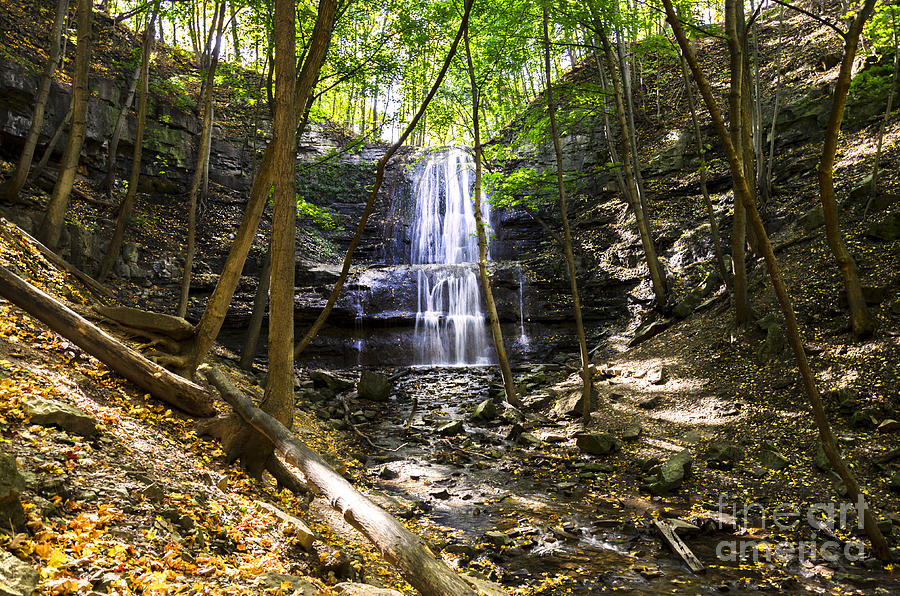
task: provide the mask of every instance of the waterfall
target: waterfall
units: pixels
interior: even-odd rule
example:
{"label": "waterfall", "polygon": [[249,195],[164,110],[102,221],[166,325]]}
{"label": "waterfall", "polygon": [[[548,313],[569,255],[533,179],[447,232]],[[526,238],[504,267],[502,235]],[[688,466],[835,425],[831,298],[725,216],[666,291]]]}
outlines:
{"label": "waterfall", "polygon": [[[412,221],[410,261],[417,270],[418,297],[414,339],[416,365],[470,365],[489,364],[493,359],[482,304],[482,298],[476,265],[478,249],[473,197],[474,163],[469,154],[459,149],[450,149],[440,153],[431,154],[416,170],[412,178],[412,191],[415,204]],[[487,200],[482,200],[482,221],[490,222],[490,211]]]}

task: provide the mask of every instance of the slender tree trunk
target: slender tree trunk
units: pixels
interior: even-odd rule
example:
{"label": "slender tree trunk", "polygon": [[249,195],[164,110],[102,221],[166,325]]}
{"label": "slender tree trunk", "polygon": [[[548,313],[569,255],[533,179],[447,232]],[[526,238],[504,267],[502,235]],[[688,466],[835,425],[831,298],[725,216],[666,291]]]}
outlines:
{"label": "slender tree trunk", "polygon": [[48,143],[40,160],[30,173],[29,180],[32,181],[38,179],[46,167],[68,123],[70,122],[73,115],[73,108],[70,101],[70,106],[67,112],[57,126],[52,137]]}
{"label": "slender tree trunk", "polygon": [[259,276],[258,285],[253,304],[251,318],[248,325],[247,334],[240,358],[239,365],[243,370],[252,371],[252,365],[256,352],[268,301],[271,275],[271,249],[267,248]]}
{"label": "slender tree trunk", "polygon": [[774,96],[772,122],[770,132],[770,138],[769,155],[766,164],[766,174],[765,178],[766,196],[770,196],[772,192],[773,169],[776,135],[776,127],[778,114],[780,106],[781,77],[782,63],[782,57],[784,49],[783,39],[784,21],[784,13],[785,7],[781,6],[779,17],[778,52],[776,62],[777,71]]}
{"label": "slender tree trunk", "polygon": [[231,27],[234,55],[235,62],[242,63],[240,51],[240,39],[238,31],[238,22],[234,2],[229,2]]}
{"label": "slender tree trunk", "polygon": [[133,102],[142,69],[140,65],[133,70],[129,80],[127,91],[118,116],[108,145],[107,158],[107,171],[102,186],[108,198],[112,198],[112,191],[116,174],[116,167],[118,148],[121,135],[124,129],[128,113]]}
{"label": "slender tree trunk", "polygon": [[197,203],[202,183],[206,176],[210,154],[213,119],[213,90],[223,34],[225,8],[223,3],[217,12],[218,20],[212,23],[216,38],[215,46],[211,54],[205,80],[201,104],[203,108],[203,118],[199,141],[196,165],[189,193],[187,238],[184,256],[184,263],[179,300],[176,311],[177,316],[185,317],[188,304],[193,263],[196,250]]}
{"label": "slender tree trunk", "polygon": [[11,203],[15,201],[19,193],[26,183],[41,130],[43,125],[46,103],[49,96],[53,77],[60,57],[62,29],[65,19],[69,0],[58,0],[50,34],[50,42],[49,55],[40,79],[35,101],[30,127],[25,139],[24,145],[15,169],[10,178],[0,188],[0,200]]}
{"label": "slender tree trunk", "polygon": [[565,255],[567,263],[573,302],[575,324],[579,342],[582,365],[583,397],[583,418],[585,422],[589,421],[590,414],[593,409],[590,364],[581,310],[581,303],[578,289],[576,269],[572,247],[572,241],[567,212],[562,156],[555,116],[556,106],[550,76],[550,61],[549,20],[547,2],[542,5],[543,13],[544,69],[546,81],[546,94],[550,123],[551,133],[557,165],[557,182],[559,193],[559,202],[565,242]]}
{"label": "slender tree trunk", "polygon": [[160,0],[156,0],[153,11],[145,31],[142,46],[142,57],[140,83],[140,94],[138,101],[137,122],[132,164],[126,195],[117,216],[115,229],[98,275],[98,281],[103,283],[111,271],[119,254],[124,238],[125,228],[134,206],[139,181],[148,99],[149,72],[150,60],[155,41],[155,19],[158,13]]}
{"label": "slender tree trunk", "polygon": [[69,198],[75,177],[86,129],[88,101],[88,77],[92,31],[92,0],[77,0],[78,27],[75,72],[72,87],[73,101],[73,110],[72,123],[67,144],[60,166],[59,174],[44,218],[40,227],[40,240],[52,250],[57,250]]}
{"label": "slender tree trunk", "polygon": [[[275,0],[275,97],[276,103],[273,121],[273,153],[274,205],[272,217],[270,291],[270,309],[268,339],[268,371],[263,400],[259,408],[290,430],[293,422],[294,277],[296,221],[296,153],[295,80],[296,66],[295,43],[295,0]],[[249,475],[259,478],[274,450],[273,442],[263,434],[252,432],[239,453]]]}
{"label": "slender tree trunk", "polygon": [[719,234],[717,221],[707,186],[707,166],[700,127],[698,121],[694,99],[690,84],[687,64],[682,57],[681,64],[685,87],[685,93],[693,124],[697,149],[700,160],[700,184],[711,232],[719,273],[726,286],[730,290],[732,286],[731,277],[727,268]]}
{"label": "slender tree trunk", "polygon": [[397,141],[392,145],[377,163],[375,181],[369,195],[354,236],[349,246],[343,262],[341,273],[321,313],[299,343],[294,347],[294,356],[296,360],[316,335],[328,317],[345,282],[350,269],[353,254],[360,241],[365,227],[374,205],[375,198],[383,182],[385,166],[390,159],[412,134],[442,82],[453,58],[468,22],[473,0],[465,0],[465,7],[460,27],[451,45],[442,67],[429,92],[426,96],[417,112]]}
{"label": "slender tree trunk", "polygon": [[869,196],[864,213],[864,218],[867,216],[871,205],[877,194],[879,171],[879,164],[882,151],[884,135],[889,117],[892,112],[897,80],[900,75],[900,51],[898,51],[898,34],[894,14],[892,11],[894,65],[885,113],[879,129],[878,137],[871,177],[872,178],[868,194]]}
{"label": "slender tree trunk", "polygon": [[[752,224],[760,235],[764,258],[776,295],[784,316],[787,337],[797,360],[805,392],[810,402],[819,434],[820,441],[827,458],[847,489],[849,498],[856,502],[865,503],[865,496],[860,490],[855,478],[843,460],[836,447],[827,417],[804,348],[795,314],[770,242],[755,204],[750,198],[749,184],[744,176],[737,150],[732,142],[707,80],[701,69],[684,32],[670,0],[663,0],[668,20],[710,113],[718,135],[725,148],[727,158],[735,180],[735,192],[747,209]],[[892,554],[880,530],[870,507],[865,504],[862,513],[866,533],[870,538],[876,556],[883,560],[891,560]]]}
{"label": "slender tree trunk", "polygon": [[479,275],[487,309],[495,348],[501,371],[508,403],[515,406],[521,406],[506,352],[498,315],[487,268],[487,238],[481,210],[482,206],[482,152],[479,115],[480,91],[476,81],[469,43],[468,28],[464,32],[464,41],[467,65],[471,89],[475,160],[474,212],[476,223],[479,255],[478,260]]}
{"label": "slender tree trunk", "polygon": [[[216,286],[210,298],[187,353],[185,357],[172,357],[171,362],[191,376],[209,352],[217,336],[238,283],[248,253],[255,237],[256,231],[273,182],[273,167],[274,149],[270,143],[263,155],[250,191],[250,195],[240,227],[232,243],[231,249]],[[335,15],[336,0],[320,0],[317,19],[313,31],[309,50],[297,80],[294,122],[299,123],[308,98],[318,78],[318,74],[328,49]]]}
{"label": "slender tree trunk", "polygon": [[[742,175],[744,172],[744,158],[742,136],[742,92],[743,64],[742,49],[737,24],[736,0],[726,0],[725,5],[726,32],[731,60],[731,80],[729,96],[729,110],[730,140],[740,153],[738,154]],[[745,326],[749,319],[749,312],[745,258],[746,242],[747,214],[735,190],[733,228],[731,237],[733,284],[733,291],[736,325]]]}
{"label": "slender tree trunk", "polygon": [[839,228],[838,207],[835,196],[833,176],[834,165],[841,123],[851,81],[853,64],[863,26],[873,12],[875,0],[866,0],[845,36],[845,49],[836,83],[831,111],[824,137],[823,147],[818,174],[821,200],[825,219],[826,238],[840,270],[843,280],[851,317],[853,335],[857,339],[869,337],[874,333],[874,321],[867,307],[858,276],[856,262],[846,247],[843,236]]}
{"label": "slender tree trunk", "polygon": [[621,140],[623,153],[622,158],[625,185],[628,190],[628,195],[635,217],[645,255],[658,309],[663,310],[667,302],[665,283],[653,240],[649,223],[641,201],[636,177],[632,171],[632,163],[636,163],[631,156],[636,152],[628,132],[628,125],[624,102],[622,87],[616,68],[616,62],[612,47],[607,36],[602,28],[598,28],[598,34],[604,47],[608,71],[612,80],[618,118],[621,131]]}

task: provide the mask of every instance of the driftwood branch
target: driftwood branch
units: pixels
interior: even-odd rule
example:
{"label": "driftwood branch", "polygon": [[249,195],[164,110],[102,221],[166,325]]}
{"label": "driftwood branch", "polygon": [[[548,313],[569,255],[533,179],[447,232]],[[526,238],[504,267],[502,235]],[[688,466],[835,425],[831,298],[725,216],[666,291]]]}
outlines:
{"label": "driftwood branch", "polygon": [[653,520],[653,524],[660,535],[663,541],[671,550],[677,554],[693,573],[705,573],[706,569],[705,565],[701,562],[675,532],[671,524],[663,520]]}
{"label": "driftwood branch", "polygon": [[51,329],[69,340],[154,397],[194,416],[207,417],[217,413],[212,405],[212,396],[206,389],[167,370],[148,360],[136,351],[118,341],[59,301],[14,274],[0,265],[0,295],[45,324]]}
{"label": "driftwood branch", "polygon": [[232,386],[221,372],[211,367],[203,368],[205,376],[218,390],[223,398],[248,424],[267,437],[275,446],[277,452],[289,463],[298,467],[306,477],[307,481],[322,493],[334,509],[341,513],[344,519],[371,541],[385,559],[397,567],[403,577],[424,596],[474,596],[475,592],[428,549],[424,543],[395,519],[353,488],[349,482],[337,473],[316,453],[299,440],[283,425],[260,409]]}

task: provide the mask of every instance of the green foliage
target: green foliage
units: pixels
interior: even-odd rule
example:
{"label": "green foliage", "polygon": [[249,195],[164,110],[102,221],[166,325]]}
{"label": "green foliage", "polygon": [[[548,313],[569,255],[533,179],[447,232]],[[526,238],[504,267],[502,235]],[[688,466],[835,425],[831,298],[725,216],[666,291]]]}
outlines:
{"label": "green foliage", "polygon": [[313,204],[298,195],[297,200],[297,216],[310,222],[328,228],[341,230],[344,228],[336,224],[334,215],[327,209]]}

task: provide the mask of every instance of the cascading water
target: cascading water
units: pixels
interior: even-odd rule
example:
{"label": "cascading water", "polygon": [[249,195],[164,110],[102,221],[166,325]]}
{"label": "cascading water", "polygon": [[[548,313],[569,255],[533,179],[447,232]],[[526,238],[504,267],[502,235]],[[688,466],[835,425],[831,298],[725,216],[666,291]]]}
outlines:
{"label": "cascading water", "polygon": [[[416,170],[412,178],[415,207],[412,220],[410,261],[417,271],[418,297],[414,342],[416,363],[422,365],[452,365],[456,366],[489,364],[492,359],[487,327],[482,309],[482,297],[476,266],[478,251],[473,195],[474,165],[471,157],[459,148],[430,155]],[[490,211],[487,201],[483,200],[481,209],[484,222],[490,222]]]}

